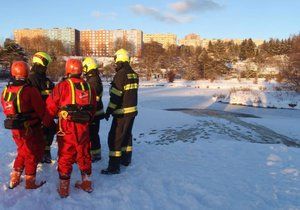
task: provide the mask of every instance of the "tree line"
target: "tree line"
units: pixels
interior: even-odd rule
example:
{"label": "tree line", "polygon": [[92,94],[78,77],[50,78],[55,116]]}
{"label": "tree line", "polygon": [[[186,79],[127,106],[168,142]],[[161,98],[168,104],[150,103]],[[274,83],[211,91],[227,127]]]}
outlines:
{"label": "tree line", "polygon": [[[132,65],[138,70],[142,77],[149,79],[155,74],[162,74],[162,70],[165,70],[165,75],[173,81],[175,75],[179,75],[183,78],[189,80],[207,79],[214,80],[221,77],[226,77],[232,75],[232,64],[241,61],[251,61],[261,68],[265,66],[276,57],[286,57],[285,62],[279,64],[281,69],[280,75],[282,79],[288,81],[296,86],[299,86],[299,73],[300,35],[285,39],[271,39],[258,46],[254,43],[252,39],[244,39],[241,44],[237,44],[232,41],[225,41],[219,40],[215,42],[209,42],[207,49],[202,47],[182,46],[172,45],[165,49],[162,45],[156,42],[144,43],[141,54],[143,55]],[[13,40],[7,39],[4,43],[3,47],[0,47],[0,65],[9,67],[13,60],[19,60],[30,61],[29,59],[36,51],[44,51],[50,54],[53,59],[53,61],[49,67],[49,74],[55,80],[63,75],[64,67],[62,56],[68,56],[69,54],[61,41],[57,40],[52,40],[46,37],[36,37],[32,38],[22,38],[18,45]],[[132,55],[136,51],[133,43],[127,40],[117,39],[114,44],[114,50],[121,48],[126,48]],[[258,73],[249,68],[248,72],[243,72],[242,77],[257,77]],[[105,74],[111,75],[113,72],[113,65],[111,64],[102,68]],[[86,52],[90,50],[85,48]]]}
{"label": "tree line", "polygon": [[[155,74],[162,74],[162,70],[166,70],[166,76],[171,78],[171,81],[174,77],[174,74],[181,75],[183,79],[192,80],[206,79],[213,80],[219,78],[230,77],[234,73],[233,70],[232,65],[237,62],[251,62],[261,69],[274,62],[281,70],[279,76],[283,76],[286,81],[291,82],[291,78],[298,78],[299,74],[299,62],[294,60],[299,58],[299,36],[295,36],[288,39],[271,39],[258,46],[254,43],[252,39],[246,39],[241,42],[241,44],[237,44],[232,41],[225,41],[219,40],[215,42],[209,42],[207,49],[202,47],[182,46],[172,45],[165,49],[158,42],[145,43],[143,47],[141,59],[135,64],[135,68],[139,70],[141,75],[149,79]],[[252,77],[256,78],[259,76],[259,72],[250,67],[239,75],[241,77]],[[290,72],[294,72],[292,76],[290,76]],[[295,80],[291,83],[295,84]],[[285,71],[284,69],[289,69]]]}

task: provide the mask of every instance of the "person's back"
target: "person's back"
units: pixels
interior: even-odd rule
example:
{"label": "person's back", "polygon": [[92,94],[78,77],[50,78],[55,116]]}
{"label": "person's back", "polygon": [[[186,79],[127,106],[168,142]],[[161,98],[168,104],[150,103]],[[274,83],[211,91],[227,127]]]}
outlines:
{"label": "person's back", "polygon": [[[92,95],[92,89],[89,90],[90,87],[81,77],[72,77],[65,79],[57,84],[53,90],[53,92],[47,100],[47,107],[50,115],[59,117],[61,126],[58,132],[58,136],[61,132],[69,134],[73,134],[75,135],[74,131],[78,130],[78,135],[82,134],[84,136],[78,136],[72,140],[77,141],[83,138],[86,138],[85,133],[80,132],[87,129],[89,124],[89,119],[84,123],[79,123],[75,122],[71,123],[65,119],[60,119],[63,111],[70,112],[74,111],[77,105],[89,106],[89,105],[94,103],[94,94]],[[90,118],[94,113],[94,108],[95,110],[94,104],[90,110],[91,114]],[[74,87],[74,92],[72,91]],[[78,93],[75,92],[78,90]],[[87,93],[90,91],[90,94]]]}
{"label": "person's back", "polygon": [[97,104],[96,111],[95,115],[101,117],[99,118],[103,118],[104,111],[103,110],[103,101],[102,103],[103,87],[102,81],[101,79],[97,69],[95,69],[93,70],[88,72],[85,77],[86,77],[86,80],[95,91],[96,93],[96,98]]}
{"label": "person's back", "polygon": [[138,89],[139,79],[137,74],[131,67],[128,62],[124,62],[119,64],[119,69],[116,74],[114,80],[114,82],[118,88],[118,89],[122,91],[123,95],[121,103],[117,106],[115,111],[112,114],[115,116],[127,114],[127,116],[135,116],[137,115],[137,111],[136,107],[138,102]]}
{"label": "person's back", "polygon": [[29,81],[32,86],[37,88],[42,96],[43,100],[45,101],[51,92],[54,87],[54,83],[42,72],[41,72],[38,70],[39,66],[33,66],[29,75],[28,79]]}
{"label": "person's back", "polygon": [[[4,113],[8,116],[12,114],[17,114],[25,116],[29,116],[32,118],[37,118],[42,119],[43,116],[45,111],[45,107],[44,103],[39,100],[41,98],[39,93],[37,89],[26,82],[27,81],[21,80],[11,80],[7,86],[5,88],[2,95],[2,104],[3,106],[6,101],[6,103],[10,101],[14,104],[10,106],[17,106],[14,108],[12,107],[12,109],[8,109],[4,107]],[[11,105],[7,105],[5,106],[9,106]]]}

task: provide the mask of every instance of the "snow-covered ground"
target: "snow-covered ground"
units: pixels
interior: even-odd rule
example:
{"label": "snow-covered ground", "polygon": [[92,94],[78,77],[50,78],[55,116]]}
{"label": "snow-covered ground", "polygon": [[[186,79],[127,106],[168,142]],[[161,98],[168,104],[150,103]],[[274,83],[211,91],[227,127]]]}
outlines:
{"label": "snow-covered ground", "polygon": [[[111,121],[102,121],[100,133],[103,147],[103,160],[93,165],[94,192],[90,194],[76,190],[73,186],[75,182],[80,176],[78,169],[74,167],[70,197],[66,199],[60,199],[56,191],[58,176],[56,170],[57,164],[39,166],[38,178],[45,178],[47,182],[42,188],[30,191],[24,189],[24,183],[12,191],[6,188],[15,153],[15,146],[11,139],[10,131],[3,129],[2,123],[0,131],[0,198],[0,209],[138,209],[245,209],[300,209],[300,149],[300,131],[299,126],[300,110],[274,109],[255,108],[218,103],[212,97],[217,94],[226,94],[230,89],[199,87],[174,84],[169,86],[142,85],[139,96],[139,114],[134,125],[134,154],[132,167],[122,168],[121,175],[105,176],[100,174],[100,170],[106,167],[108,160],[107,135]],[[108,90],[106,86],[104,96],[104,104],[108,102]],[[52,153],[54,157],[58,147],[54,143]],[[0,120],[5,119],[1,112]]]}
{"label": "snow-covered ground", "polygon": [[269,108],[275,108],[296,109],[300,109],[300,94],[292,91],[260,91],[248,89],[249,90],[242,90],[232,91],[226,96],[222,95],[218,97],[217,95],[216,100],[222,102],[232,104],[244,105],[249,106]]}
{"label": "snow-covered ground", "polygon": [[161,86],[170,87],[188,87],[204,89],[215,90],[221,90],[213,97],[215,101],[236,105],[241,105],[248,106],[269,108],[292,109],[300,109],[300,94],[293,91],[287,91],[288,88],[284,85],[280,84],[273,80],[271,81],[266,81],[262,77],[255,82],[254,79],[241,79],[240,81],[236,79],[210,81],[208,80],[190,81],[179,80],[174,83],[160,82],[146,82],[142,83],[142,87],[157,87]]}

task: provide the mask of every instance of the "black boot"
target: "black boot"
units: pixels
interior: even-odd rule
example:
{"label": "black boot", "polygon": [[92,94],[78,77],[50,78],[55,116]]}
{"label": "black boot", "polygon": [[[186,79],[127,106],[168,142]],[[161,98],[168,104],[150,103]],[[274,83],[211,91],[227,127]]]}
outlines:
{"label": "black boot", "polygon": [[91,154],[91,158],[93,163],[101,160],[101,152],[96,154]]}
{"label": "black boot", "polygon": [[121,162],[120,161],[121,165],[126,166],[126,167],[130,165],[132,157],[132,152],[124,152],[122,153]]}
{"label": "black boot", "polygon": [[106,169],[101,170],[101,173],[107,175],[119,174],[120,172],[120,158],[118,157],[110,157],[109,162],[108,168]]}
{"label": "black boot", "polygon": [[50,150],[45,150],[42,160],[42,163],[48,163],[48,164],[52,163],[52,159]]}

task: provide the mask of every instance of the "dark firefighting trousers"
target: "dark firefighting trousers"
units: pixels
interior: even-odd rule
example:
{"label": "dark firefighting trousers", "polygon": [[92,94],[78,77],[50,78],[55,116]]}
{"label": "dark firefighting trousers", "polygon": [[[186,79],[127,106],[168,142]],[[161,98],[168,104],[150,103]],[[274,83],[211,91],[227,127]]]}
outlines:
{"label": "dark firefighting trousers", "polygon": [[132,130],[135,117],[128,117],[124,116],[126,117],[114,117],[112,123],[108,138],[108,143],[110,151],[109,156],[109,167],[115,168],[119,168],[120,163],[124,161],[130,162],[131,161],[132,151]]}
{"label": "dark firefighting trousers", "polygon": [[45,143],[43,139],[43,132],[39,125],[31,128],[30,127],[27,131],[26,129],[22,130],[13,130],[12,133],[13,138],[17,146],[17,155],[14,162],[13,168],[17,171],[23,171],[24,167],[25,169],[25,174],[28,175],[35,175],[38,163],[41,161],[44,153]]}
{"label": "dark firefighting trousers", "polygon": [[51,146],[53,142],[54,137],[56,132],[55,129],[46,129],[48,130],[44,130],[44,139],[46,143],[45,147],[45,151],[49,151],[51,150]]}
{"label": "dark firefighting trousers", "polygon": [[89,134],[88,123],[83,124],[71,122],[63,120],[62,124],[62,128],[63,134],[57,135],[58,149],[58,171],[61,179],[66,179],[70,178],[72,171],[72,164],[77,163],[81,173],[85,174],[90,175],[92,170],[90,150],[90,139]]}
{"label": "dark firefighting trousers", "polygon": [[90,132],[91,148],[91,155],[95,155],[100,154],[101,150],[101,146],[99,134],[100,126],[100,117],[96,116],[90,124],[89,128]]}

